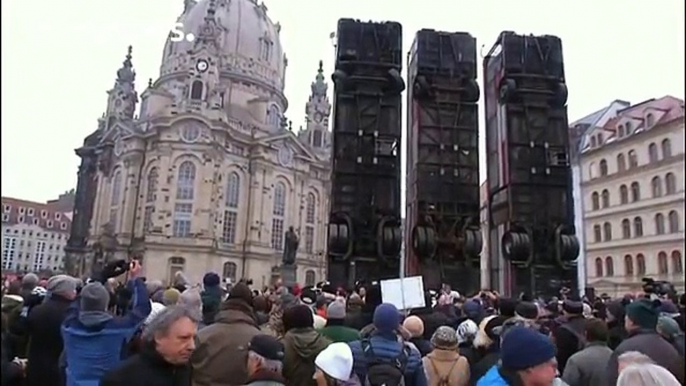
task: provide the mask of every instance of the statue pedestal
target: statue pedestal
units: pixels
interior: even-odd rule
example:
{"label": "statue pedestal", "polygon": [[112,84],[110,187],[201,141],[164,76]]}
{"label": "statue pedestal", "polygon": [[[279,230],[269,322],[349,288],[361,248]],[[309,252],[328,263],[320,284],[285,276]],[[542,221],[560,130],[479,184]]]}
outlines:
{"label": "statue pedestal", "polygon": [[287,287],[291,287],[297,283],[297,265],[287,265],[283,264],[279,267],[279,271],[281,276],[282,284]]}

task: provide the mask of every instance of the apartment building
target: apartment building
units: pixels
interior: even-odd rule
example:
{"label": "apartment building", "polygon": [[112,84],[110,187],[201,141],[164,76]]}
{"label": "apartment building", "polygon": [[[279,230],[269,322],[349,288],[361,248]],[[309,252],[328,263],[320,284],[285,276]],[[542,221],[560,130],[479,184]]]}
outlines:
{"label": "apartment building", "polygon": [[620,296],[628,292],[640,291],[644,277],[671,281],[683,292],[684,284],[684,101],[668,96],[612,110],[602,121],[585,125],[580,138],[578,160],[579,191],[577,205],[582,216],[579,232],[583,232],[583,267],[586,286],[595,288],[596,294],[606,293],[612,296]]}
{"label": "apartment building", "polygon": [[68,201],[73,199],[73,195],[63,195],[59,199],[44,203],[30,201],[6,197],[2,197],[2,223],[1,227],[2,239],[2,259],[1,264],[3,273],[16,273],[50,271],[59,273],[64,267],[64,248],[69,236],[71,221],[68,215],[70,211]]}

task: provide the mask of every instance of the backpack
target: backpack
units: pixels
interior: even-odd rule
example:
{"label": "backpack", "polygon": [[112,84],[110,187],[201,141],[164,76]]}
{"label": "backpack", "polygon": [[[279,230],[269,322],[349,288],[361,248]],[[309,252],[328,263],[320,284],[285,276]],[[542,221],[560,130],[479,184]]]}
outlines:
{"label": "backpack", "polygon": [[367,376],[365,382],[365,386],[405,386],[404,375],[409,355],[409,349],[404,343],[399,355],[391,360],[378,358],[375,353],[370,343],[369,338],[361,341],[362,350],[367,360]]}
{"label": "backpack", "polygon": [[438,370],[433,360],[434,359],[428,358],[430,362],[434,372],[439,378],[437,385],[438,386],[450,386],[450,376],[452,373],[455,367],[458,362],[462,357],[461,356],[456,359],[453,362],[449,370],[445,375],[441,375]]}

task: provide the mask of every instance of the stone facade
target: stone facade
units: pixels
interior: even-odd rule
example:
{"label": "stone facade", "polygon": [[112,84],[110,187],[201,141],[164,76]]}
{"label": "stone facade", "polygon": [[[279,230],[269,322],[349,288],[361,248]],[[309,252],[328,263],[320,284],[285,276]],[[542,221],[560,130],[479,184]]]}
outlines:
{"label": "stone facade", "polygon": [[[99,122],[98,128],[77,151],[82,160],[77,188],[72,232],[68,246],[70,271],[87,272],[107,260],[134,256],[142,259],[146,277],[170,281],[176,271],[182,271],[191,282],[199,283],[205,273],[213,271],[232,281],[243,278],[253,279],[256,286],[268,285],[281,262],[285,232],[292,226],[301,237],[297,257],[297,281],[313,283],[326,277],[325,252],[326,223],[328,218],[330,159],[328,120],[331,110],[321,64],[307,105],[308,125],[296,136],[283,114],[288,105],[283,90],[287,62],[278,41],[280,28],[266,16],[266,7],[251,0],[218,1],[204,0],[197,3],[190,2],[180,19],[187,31],[197,36],[193,43],[167,41],[160,77],[141,94],[139,116],[133,114],[139,108],[130,49],[109,96],[107,110]],[[243,12],[240,24],[234,15]]]}
{"label": "stone facade", "polygon": [[580,194],[583,211],[583,230],[586,286],[595,288],[596,294],[607,293],[612,296],[620,296],[628,292],[641,291],[643,277],[671,281],[683,292],[684,286],[684,102],[672,97],[664,97],[621,109],[603,124],[587,128],[582,139],[579,157]]}

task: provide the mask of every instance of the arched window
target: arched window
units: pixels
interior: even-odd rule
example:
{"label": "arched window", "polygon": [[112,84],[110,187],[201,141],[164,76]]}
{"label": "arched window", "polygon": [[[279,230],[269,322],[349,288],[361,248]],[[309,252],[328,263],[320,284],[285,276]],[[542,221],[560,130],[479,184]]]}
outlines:
{"label": "arched window", "polygon": [[315,277],[315,272],[312,270],[307,270],[305,274],[305,286],[311,286],[315,285],[316,278]]}
{"label": "arched window", "polygon": [[624,125],[619,125],[618,128],[618,137],[621,138],[626,135],[626,134],[625,130]]}
{"label": "arched window", "polygon": [[191,92],[191,99],[194,100],[202,100],[203,92],[203,84],[201,81],[197,80],[192,83]]}
{"label": "arched window", "polygon": [[659,176],[655,176],[651,181],[652,193],[653,198],[657,198],[662,196],[662,185],[661,180]]}
{"label": "arched window", "polygon": [[649,162],[654,163],[654,162],[658,162],[659,159],[657,145],[654,143],[650,143],[648,148],[649,156]]}
{"label": "arched window", "polygon": [[622,222],[622,235],[623,239],[629,239],[631,236],[631,224],[629,220],[627,219],[623,219]]}
{"label": "arched window", "polygon": [[675,194],[676,192],[676,178],[674,174],[670,172],[666,174],[665,178],[666,194]]}
{"label": "arched window", "polygon": [[669,232],[672,233],[678,233],[679,231],[679,217],[677,211],[673,210],[669,212],[668,216],[669,228]]}
{"label": "arched window", "polygon": [[632,182],[631,187],[631,196],[632,202],[636,202],[640,200],[640,187],[638,183],[639,182]]}
{"label": "arched window", "polygon": [[614,276],[614,265],[612,257],[608,256],[605,260],[605,270],[606,276],[610,277]]}
{"label": "arched window", "polygon": [[281,117],[279,108],[275,104],[271,104],[268,108],[267,113],[267,124],[270,128],[275,129],[276,129],[280,128],[281,124]]}
{"label": "arched window", "polygon": [[603,275],[603,262],[601,258],[599,256],[595,261],[596,277],[602,277]]}
{"label": "arched window", "polygon": [[240,195],[240,176],[235,172],[231,172],[227,178],[227,184],[224,215],[222,231],[222,242],[234,245],[236,238],[238,223],[238,210]]}
{"label": "arched window", "polygon": [[625,255],[624,260],[625,272],[625,276],[634,276],[633,257],[630,255]]}
{"label": "arched window", "polygon": [[306,253],[313,253],[314,247],[314,236],[316,213],[316,196],[312,193],[308,193],[306,201],[306,214],[305,218],[306,222],[305,231],[305,249]]}
{"label": "arched window", "polygon": [[652,113],[648,113],[646,117],[646,126],[647,128],[651,128],[654,125],[655,121],[654,116]]}
{"label": "arched window", "polygon": [[635,151],[636,150],[631,150],[628,152],[629,162],[629,169],[634,168],[638,166],[638,162],[637,155]]}
{"label": "arched window", "polygon": [[681,253],[677,250],[676,250],[671,253],[672,266],[672,272],[675,274],[683,274],[683,266]]}
{"label": "arched window", "polygon": [[174,209],[173,232],[174,237],[189,237],[191,234],[191,228],[193,208],[194,189],[196,173],[196,168],[192,161],[185,161],[179,166],[178,173],[176,195],[176,201]]}
{"label": "arched window", "polygon": [[671,142],[670,139],[666,138],[661,142],[662,153],[663,155],[663,159],[668,158],[672,156]]}
{"label": "arched window", "polygon": [[665,226],[664,215],[661,213],[657,213],[654,218],[655,224],[656,233],[657,235],[661,235],[665,233]]}
{"label": "arched window", "polygon": [[608,174],[608,168],[607,161],[604,159],[602,159],[599,164],[599,168],[600,176],[607,176]]}
{"label": "arched window", "polygon": [[606,189],[602,191],[602,207],[604,208],[608,208],[610,205],[610,195],[608,190]]}
{"label": "arched window", "polygon": [[618,167],[618,172],[622,172],[626,170],[626,163],[624,154],[619,153],[621,154],[617,155],[617,159],[616,159]]}
{"label": "arched window", "polygon": [[605,222],[603,226],[604,238],[605,241],[611,241],[612,239],[612,228],[610,223],[609,222]]}
{"label": "arched window", "polygon": [[593,163],[592,161],[589,166],[589,178],[592,179],[596,178],[597,176],[597,174],[594,161]]}
{"label": "arched window", "polygon": [[153,217],[155,210],[156,193],[158,182],[158,170],[156,167],[152,167],[148,173],[147,180],[147,187],[145,204],[143,226],[145,233],[149,232],[154,226],[154,221]]}
{"label": "arched window", "polygon": [[623,204],[627,204],[628,202],[628,189],[626,185],[621,185],[620,188],[620,203]]}
{"label": "arched window", "polygon": [[601,232],[601,226],[599,225],[594,225],[594,240],[596,243],[602,241]]}
{"label": "arched window", "polygon": [[627,135],[631,134],[632,132],[633,126],[631,122],[626,122],[626,131]]}
{"label": "arched window", "polygon": [[272,248],[279,250],[283,250],[284,234],[284,225],[286,210],[286,187],[285,183],[278,181],[274,189],[273,208],[273,215],[271,233],[271,242]]}
{"label": "arched window", "polygon": [[590,140],[590,144],[591,148],[596,148],[598,145],[597,141],[597,137],[595,136],[591,136]]}
{"label": "arched window", "polygon": [[223,265],[223,279],[229,279],[232,283],[236,283],[237,273],[237,266],[235,263],[231,262],[225,262]]}
{"label": "arched window", "polygon": [[644,255],[639,253],[636,257],[637,265],[637,274],[640,276],[644,276],[646,273],[646,265]]}
{"label": "arched window", "polygon": [[122,180],[122,174],[121,170],[117,170],[112,178],[110,198],[111,198],[110,207],[109,222],[112,227],[115,232],[118,224],[119,205],[121,200]]}
{"label": "arched window", "polygon": [[592,209],[594,210],[598,210],[600,206],[599,203],[599,195],[597,192],[593,192],[592,195]]}
{"label": "arched window", "polygon": [[169,276],[168,279],[168,283],[173,283],[178,272],[183,272],[185,269],[185,259],[181,257],[172,257],[168,259],[168,272]]}
{"label": "arched window", "polygon": [[662,251],[661,250],[658,254],[658,271],[660,275],[665,275],[669,273],[669,267],[666,253]]}
{"label": "arched window", "polygon": [[642,237],[643,235],[642,217],[635,217],[634,220],[634,237]]}

